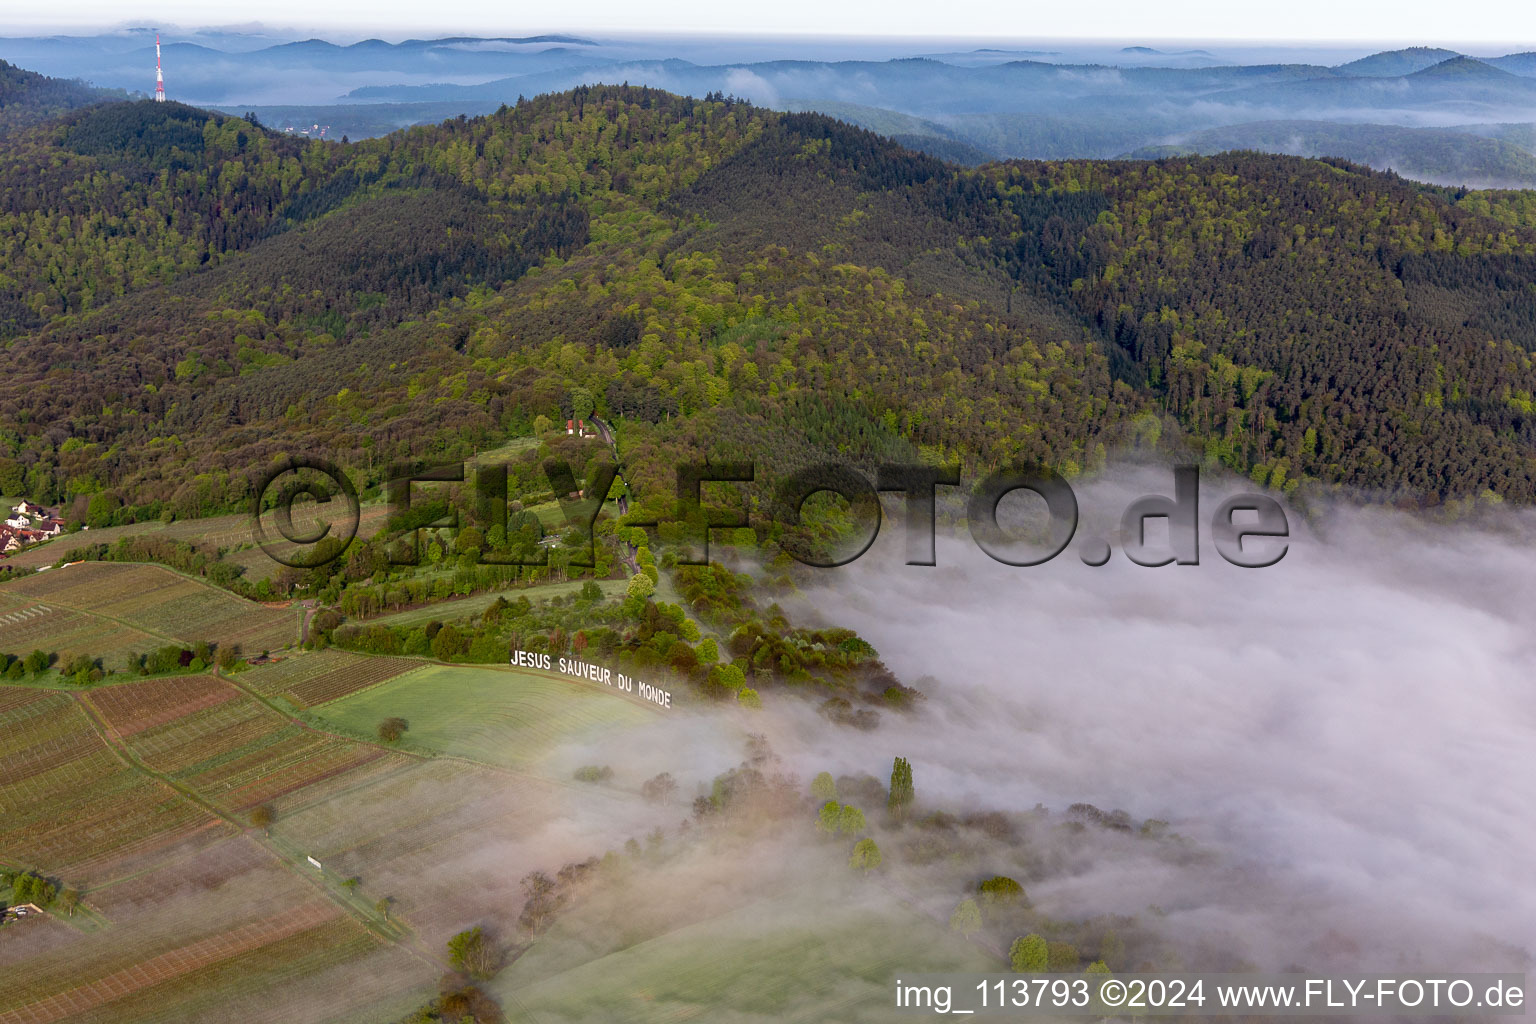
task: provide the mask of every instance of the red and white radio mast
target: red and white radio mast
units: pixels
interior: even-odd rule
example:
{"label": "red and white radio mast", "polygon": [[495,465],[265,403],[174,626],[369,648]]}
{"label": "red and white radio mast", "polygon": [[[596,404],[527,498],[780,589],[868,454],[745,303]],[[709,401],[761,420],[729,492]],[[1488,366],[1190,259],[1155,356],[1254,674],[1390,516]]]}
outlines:
{"label": "red and white radio mast", "polygon": [[156,81],[155,102],[165,102],[166,98],[164,88],[163,75],[161,65],[161,58],[160,39],[157,31],[156,42]]}

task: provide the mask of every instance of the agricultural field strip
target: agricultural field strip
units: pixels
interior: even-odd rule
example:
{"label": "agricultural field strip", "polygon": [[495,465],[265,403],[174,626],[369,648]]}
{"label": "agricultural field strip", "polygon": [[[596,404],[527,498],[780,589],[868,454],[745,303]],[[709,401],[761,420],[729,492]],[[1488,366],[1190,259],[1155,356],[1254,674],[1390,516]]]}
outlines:
{"label": "agricultural field strip", "polygon": [[263,947],[321,925],[337,916],[335,907],[318,904],[304,904],[295,910],[240,926],[230,931],[201,939],[98,979],[9,1011],[0,1012],[0,1024],[51,1024],[91,1010],[138,991],[173,979],[204,967]]}
{"label": "agricultural field strip", "polygon": [[231,756],[259,739],[279,732],[284,723],[270,721],[261,706],[237,695],[234,699],[191,711],[185,715],[135,734],[128,745],[156,771],[176,773],[202,765],[208,759],[222,755]]}
{"label": "agricultural field strip", "polygon": [[[198,808],[207,815],[207,823],[220,822],[240,829],[240,824],[231,821],[189,787],[154,771],[137,759],[106,719],[79,694],[73,701],[63,702],[28,693],[21,697],[7,699],[7,705],[17,704],[20,710],[31,711],[33,705],[39,705],[33,715],[69,709],[84,719],[98,744],[94,757],[113,764],[131,777],[168,788],[167,796],[180,805]],[[381,926],[368,910],[361,910],[303,869],[291,854],[287,856],[259,837],[254,837],[263,849],[288,871],[302,878],[332,904],[338,906],[370,932],[395,943],[436,970],[444,969],[442,962],[429,951],[419,947],[400,921]],[[300,724],[278,713],[273,713],[282,729],[300,725],[302,732],[320,741],[333,743],[336,750],[346,754],[363,746]],[[369,751],[372,755],[360,763],[351,757],[336,769],[315,780],[309,772],[297,788],[381,759],[383,752]],[[141,841],[138,845],[160,841],[162,837],[158,834]],[[88,785],[70,791],[86,792]],[[263,707],[253,699],[252,707]]]}
{"label": "agricultural field strip", "polygon": [[92,616],[172,642],[193,643],[203,640],[230,642],[251,637],[288,633],[287,643],[297,638],[296,620],[285,610],[271,609],[245,600],[162,566],[144,563],[87,562],[43,576],[27,577],[10,585],[10,594],[22,594],[83,615]]}
{"label": "agricultural field strip", "polygon": [[230,791],[229,802],[236,807],[249,807],[285,796],[311,785],[345,773],[385,756],[382,752],[370,750],[354,745],[350,747],[332,747],[321,754],[293,761],[282,768],[245,782]]}
{"label": "agricultural field strip", "polygon": [[[283,809],[286,816],[291,817],[341,797],[350,797],[377,784],[414,769],[419,760],[404,753],[389,752],[383,756],[358,763],[348,773],[321,778],[294,794],[301,798],[285,802]],[[312,789],[319,792],[310,793]]]}
{"label": "agricultural field strip", "polygon": [[113,687],[92,689],[90,698],[121,736],[126,738],[237,698],[238,690],[213,683],[208,676],[184,676],[159,679],[152,682],[136,681]]}
{"label": "agricultural field strip", "polygon": [[[201,700],[187,705],[186,714],[164,720],[129,737],[119,730],[118,737],[150,767],[188,786],[205,799],[233,812],[361,765],[382,756],[377,749],[336,737],[280,714],[232,684],[209,677],[197,677],[206,685]],[[115,706],[130,702],[140,694],[120,691],[111,695]],[[105,720],[116,728],[111,712],[96,705]],[[228,698],[215,702],[207,699],[222,690]]]}
{"label": "agricultural field strip", "polygon": [[[108,747],[124,764],[172,789],[184,798],[215,817],[225,821],[238,829],[244,829],[244,824],[234,820],[207,800],[192,787],[149,766],[123,742],[112,737],[111,727],[98,716],[96,711],[77,697],[78,705],[85,709],[92,726],[101,736]],[[299,877],[314,881],[298,865],[278,854],[278,861]],[[321,890],[335,903],[335,898],[321,886]]]}
{"label": "agricultural field strip", "polygon": [[[39,698],[21,707],[4,736],[13,741],[0,754],[15,770],[7,772],[7,783],[0,787],[0,834],[6,835],[6,846],[58,869],[68,867],[76,872],[166,843],[168,836],[194,833],[216,820],[188,806],[175,792],[132,770],[97,734],[82,709],[62,695],[38,691]],[[82,837],[89,837],[98,853],[81,860],[72,858],[80,849]]]}
{"label": "agricultural field strip", "polygon": [[248,691],[254,690],[266,695],[277,695],[313,675],[320,675],[349,663],[358,656],[334,648],[313,652],[298,652],[273,661],[249,667],[239,673],[240,687]]}
{"label": "agricultural field strip", "polygon": [[[53,565],[71,551],[96,543],[111,543],[125,537],[157,536],[179,541],[199,543],[227,551],[255,541],[248,514],[239,514],[179,520],[169,524],[150,522],[94,529],[86,533],[71,533],[22,549],[11,556],[7,563],[32,568]],[[384,501],[363,503],[359,532],[387,518],[388,507]],[[270,562],[260,548],[248,549]],[[279,548],[297,547],[280,540]],[[277,536],[275,528],[269,525],[268,536]],[[274,514],[269,512],[262,518],[268,523]]]}
{"label": "agricultural field strip", "polygon": [[[113,738],[110,725],[100,718],[95,710],[77,697],[77,705],[83,708],[93,727],[116,756],[130,767],[170,787],[181,796],[216,818],[243,830],[244,824],[234,820],[205,799],[188,785],[154,770],[137,757],[127,745]],[[262,836],[256,840],[285,868],[318,890],[328,901],[342,909],[371,931],[378,931],[378,925],[369,914],[363,912],[327,887],[297,863],[277,850]],[[426,951],[410,947],[413,952],[436,968],[443,966]]]}
{"label": "agricultural field strip", "polygon": [[[387,825],[377,833],[357,836],[349,845],[331,845],[320,847],[326,858],[360,851],[382,840],[402,844],[411,850],[410,856],[426,858],[431,850],[438,847],[451,847],[462,840],[462,835],[443,833],[438,817],[434,814],[408,823]],[[496,825],[507,822],[524,823],[526,811],[524,807],[513,806],[493,814],[477,817],[476,828],[493,832]],[[595,791],[588,785],[583,794],[618,803],[628,803],[634,801],[634,795],[616,791]],[[540,778],[523,780],[547,788],[578,788],[586,784],[572,783],[567,787],[562,781]],[[494,766],[473,763],[473,770],[496,770]]]}
{"label": "agricultural field strip", "polygon": [[[587,783],[535,773],[524,768],[481,758],[471,753],[461,753],[431,748],[425,753],[403,748],[398,752],[415,758],[457,762],[493,771],[506,777],[556,786],[590,796],[599,794],[616,799],[632,797],[635,793],[613,787],[594,787]],[[589,691],[601,691],[611,696],[619,696],[618,692],[605,685],[558,674],[522,668],[516,669],[479,665],[460,665],[423,661],[416,670],[396,676],[325,706],[332,711],[386,686],[409,685],[412,675],[446,669],[534,676],[543,681],[557,683],[557,690],[573,686]],[[514,698],[515,705],[540,710],[547,707],[550,693]],[[345,714],[331,718],[321,718],[323,732],[325,722],[340,727],[343,735],[351,737],[359,733],[362,727],[345,723]],[[623,701],[624,710],[640,708],[653,715],[662,713],[655,705],[635,699]],[[401,708],[408,720],[414,704],[408,703]],[[601,724],[605,719],[594,719],[592,724]]]}
{"label": "agricultural field strip", "polygon": [[[86,726],[71,709],[68,701],[40,690],[35,692],[46,696],[19,706],[7,715],[7,728],[0,732],[0,759],[13,760],[18,764],[7,771],[2,787],[20,786],[28,780],[59,769],[73,761],[89,758],[91,748],[101,749]],[[72,756],[78,751],[82,757]]]}
{"label": "agricultural field strip", "polygon": [[361,660],[353,661],[289,686],[283,693],[302,707],[312,707],[371,688],[418,667],[419,662],[402,658],[358,656]]}
{"label": "agricultural field strip", "polygon": [[153,636],[168,643],[173,642],[181,642],[179,639],[166,634],[157,633],[141,624],[127,621],[102,612],[73,606],[50,595],[49,599],[52,604],[78,614],[112,622],[127,629]]}
{"label": "agricultural field strip", "polygon": [[0,714],[8,714],[38,702],[42,697],[43,690],[39,689],[28,689],[11,685],[0,685]]}
{"label": "agricultural field strip", "polygon": [[[227,955],[224,950],[200,965],[190,978],[157,980],[151,985],[131,985],[117,996],[138,995],[132,1004],[108,1007],[111,1014],[86,1019],[117,1021],[142,1019],[137,1004],[156,1006],[181,1002],[181,997],[202,995],[206,985],[222,993],[228,991],[223,978],[209,978],[233,968],[242,975],[271,970],[284,957],[285,947],[313,945],[317,939],[328,945],[359,945],[376,952],[383,944],[349,917],[323,901],[311,899],[307,894],[288,892],[285,898],[273,898],[274,909],[265,913],[236,909],[210,911],[203,919],[179,931],[167,930],[161,922],[154,922],[142,942],[100,950],[86,962],[44,964],[52,970],[24,980],[20,991],[7,991],[0,1005],[11,1009],[58,995],[97,980],[128,973],[166,954],[182,954],[193,942],[219,941],[232,934],[271,922],[280,924],[291,915],[301,914],[318,922],[294,932],[281,933],[251,949]],[[150,1020],[200,1020],[235,1019],[211,1014],[166,1017],[152,1011]]]}
{"label": "agricultural field strip", "polygon": [[[180,780],[157,771],[139,759],[129,744],[116,736],[114,727],[79,695],[74,695],[77,702],[86,712],[93,728],[106,742],[111,754],[137,771],[171,788],[181,797],[192,802],[212,817],[238,828],[242,826],[210,803],[191,786]],[[480,770],[488,770],[500,775],[538,781],[542,784],[590,793],[589,788],[571,781],[542,779],[529,773],[456,755],[441,755],[444,760],[456,761]],[[284,866],[316,886],[329,900],[340,904],[372,931],[379,926],[366,915],[347,905],[290,858],[270,848],[270,843],[263,843]],[[252,692],[235,680],[223,680],[246,694],[289,725],[298,725],[318,738],[353,743],[347,739],[298,721],[271,706],[260,694]],[[414,940],[401,944],[411,947],[412,954],[440,969],[441,963],[429,951],[414,947]],[[361,780],[363,787],[394,775],[387,771],[372,779]],[[363,762],[342,766],[341,772],[379,760],[375,757]],[[550,678],[569,684],[572,680],[549,673]],[[421,756],[401,752],[400,756],[420,760]],[[624,799],[619,793],[602,793],[614,799]],[[222,704],[207,710],[217,711],[226,705]],[[415,667],[431,667],[429,663]]]}
{"label": "agricultural field strip", "polygon": [[[182,1024],[187,1021],[233,1021],[242,1024],[294,1024],[295,1020],[313,1019],[314,1009],[350,1000],[344,985],[359,976],[356,970],[370,970],[369,993],[405,987],[417,995],[397,1011],[402,1014],[419,1005],[429,987],[416,963],[396,966],[385,979],[371,973],[370,966],[382,951],[380,942],[343,916],[117,1000],[80,1018],[80,1024]],[[391,949],[400,955],[394,964],[410,955]]]}
{"label": "agricultural field strip", "polygon": [[16,611],[0,615],[0,621],[8,623],[18,623],[37,615],[49,613],[52,609],[45,605],[35,604]]}
{"label": "agricultural field strip", "polygon": [[148,634],[132,626],[88,613],[66,608],[55,603],[45,603],[27,595],[11,595],[0,592],[0,649],[20,655],[39,647],[60,652],[65,655],[80,652],[110,656],[153,645],[154,641]]}

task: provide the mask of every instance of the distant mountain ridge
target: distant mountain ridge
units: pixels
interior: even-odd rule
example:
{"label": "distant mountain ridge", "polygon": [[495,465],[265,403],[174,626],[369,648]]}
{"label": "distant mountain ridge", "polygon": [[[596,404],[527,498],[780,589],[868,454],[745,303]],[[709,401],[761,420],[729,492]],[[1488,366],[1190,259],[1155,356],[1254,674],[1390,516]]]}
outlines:
{"label": "distant mountain ridge", "polygon": [[1123,155],[1134,160],[1190,155],[1206,155],[1235,150],[1248,150],[1311,157],[1335,157],[1435,184],[1489,188],[1536,188],[1536,155],[1507,141],[1476,136],[1460,130],[1412,128],[1383,125],[1341,125],[1328,122],[1296,121],[1271,121],[1204,130],[1169,144],[1142,148]]}
{"label": "distant mountain ridge", "polygon": [[[1480,181],[1526,181],[1518,150],[1528,149],[1517,132],[1504,141],[1516,149],[1475,146],[1460,160],[1446,159],[1444,137],[1414,133],[1451,126],[1522,124],[1536,119],[1536,51],[1480,57],[1430,45],[1387,50],[1332,65],[1331,54],[1274,52],[1278,60],[1235,62],[1217,46],[1104,45],[1089,49],[1064,44],[1050,51],[994,46],[872,58],[850,50],[847,57],[799,56],[761,56],[766,47],[738,47],[752,60],[710,59],[711,47],[680,41],[589,38],[564,34],[490,37],[450,36],[393,42],[374,38],[343,44],[321,39],[283,40],[206,34],[166,41],[168,95],[237,114],[252,111],[272,127],[300,132],[318,125],[354,140],[461,115],[482,115],[529,97],[598,84],[642,84],[688,96],[728,95],[777,109],[821,110],[948,159],[972,164],[994,158],[1106,158],[1150,150],[1239,126],[1276,122],[1374,126],[1325,132],[1333,151],[1441,181],[1445,172]],[[148,35],[132,33],[92,40],[0,40],[0,51],[32,49],[54,61],[71,46],[82,47],[93,75],[150,88],[153,51]],[[1382,131],[1394,125],[1403,153],[1384,153]],[[1350,130],[1370,137],[1348,142]]]}
{"label": "distant mountain ridge", "polygon": [[1340,65],[1336,69],[1347,75],[1358,77],[1396,77],[1413,73],[1462,55],[1454,51],[1432,47],[1411,47],[1403,49],[1381,52]]}
{"label": "distant mountain ridge", "polygon": [[121,96],[107,91],[95,89],[82,82],[57,79],[22,69],[0,59],[0,133],[46,120],[68,111]]}

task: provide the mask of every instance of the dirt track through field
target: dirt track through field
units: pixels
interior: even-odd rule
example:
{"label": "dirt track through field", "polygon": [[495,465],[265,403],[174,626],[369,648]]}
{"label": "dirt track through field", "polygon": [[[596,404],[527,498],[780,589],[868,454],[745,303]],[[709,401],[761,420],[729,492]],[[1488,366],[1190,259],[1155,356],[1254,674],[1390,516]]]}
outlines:
{"label": "dirt track through field", "polygon": [[0,1012],[0,1024],[50,1024],[92,1011],[108,1003],[215,963],[235,957],[311,929],[339,916],[334,908],[320,904],[310,904],[268,920],[253,922],[161,954],[99,979],[9,1011]]}

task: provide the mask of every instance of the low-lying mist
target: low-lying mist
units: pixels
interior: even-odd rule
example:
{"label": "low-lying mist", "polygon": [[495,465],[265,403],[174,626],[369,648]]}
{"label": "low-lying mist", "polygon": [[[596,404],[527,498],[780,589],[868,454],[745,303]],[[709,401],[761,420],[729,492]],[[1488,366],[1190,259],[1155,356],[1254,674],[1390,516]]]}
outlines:
{"label": "low-lying mist", "polygon": [[902,565],[899,525],[856,564],[825,572],[826,587],[807,596],[826,618],[859,630],[898,674],[931,694],[923,712],[910,718],[887,715],[881,729],[865,738],[805,731],[794,756],[871,764],[894,752],[912,759],[920,793],[932,802],[1017,809],[1082,801],[1162,819],[1218,856],[1219,867],[1146,879],[1107,863],[1031,890],[1059,914],[1134,913],[1156,903],[1172,928],[1228,930],[1262,967],[1317,962],[1320,945],[1358,949],[1358,962],[1384,969],[1407,961],[1445,970],[1524,961],[1536,940],[1536,890],[1529,878],[1529,854],[1536,846],[1532,784],[1536,712],[1528,615],[1536,561],[1529,521],[1510,515],[1495,529],[1436,524],[1381,510],[1337,508],[1307,521],[1293,509],[1288,554],[1274,567],[1244,570],[1224,562],[1211,545],[1209,520],[1223,491],[1246,489],[1203,481],[1200,565],[1138,566],[1118,552],[1103,568],[1085,566],[1074,549],[1084,538],[1113,536],[1121,510],[1142,493],[1173,494],[1171,472],[1135,469],[1076,489],[1084,517],[1074,545],[1046,565],[1018,569],[993,562],[963,536],[940,539],[937,568]]}
{"label": "low-lying mist", "polygon": [[[857,563],[825,571],[789,608],[791,617],[853,627],[874,644],[889,668],[928,697],[913,713],[885,712],[872,732],[839,727],[816,713],[816,702],[765,689],[766,711],[684,711],[604,746],[604,756],[640,775],[670,770],[688,799],[741,758],[736,737],[760,731],[802,791],[813,774],[888,776],[893,755],[912,761],[920,814],[942,812],[959,821],[998,811],[1008,819],[984,842],[976,832],[946,832],[944,855],[906,863],[922,846],[920,825],[875,826],[900,900],[941,921],[978,879],[1005,872],[1024,881],[1035,911],[1053,920],[1119,919],[1128,933],[1157,934],[1127,966],[1466,970],[1525,968],[1536,940],[1536,888],[1529,879],[1529,853],[1536,845],[1531,784],[1536,707],[1530,684],[1533,649],[1525,618],[1536,570],[1530,520],[1515,513],[1460,526],[1378,509],[1287,510],[1291,533],[1285,558],[1266,569],[1241,569],[1225,562],[1212,545],[1210,518],[1225,494],[1251,489],[1238,482],[1201,481],[1200,565],[1133,565],[1119,548],[1119,515],[1136,496],[1173,493],[1172,472],[1136,467],[1076,487],[1082,518],[1074,543],[1047,565],[1015,568],[989,560],[963,532],[940,527],[936,567],[906,566],[901,522],[889,506],[880,539]],[[1127,813],[1132,830],[1066,827],[1076,803]],[[1117,550],[1107,566],[1089,567],[1078,556],[1086,539],[1109,538]],[[1165,820],[1175,840],[1146,844],[1134,829],[1145,819]],[[803,842],[819,843],[808,815]]]}

